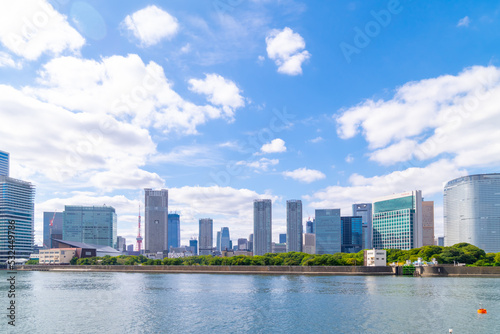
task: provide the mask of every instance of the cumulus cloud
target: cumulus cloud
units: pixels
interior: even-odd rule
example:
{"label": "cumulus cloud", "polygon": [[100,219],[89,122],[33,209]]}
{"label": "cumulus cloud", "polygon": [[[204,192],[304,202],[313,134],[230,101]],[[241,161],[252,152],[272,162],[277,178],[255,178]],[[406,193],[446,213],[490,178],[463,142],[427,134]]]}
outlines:
{"label": "cumulus cloud", "polygon": [[282,173],[285,176],[304,183],[310,183],[319,180],[323,179],[327,176],[321,172],[317,170],[315,170],[304,168],[298,168],[298,169],[291,171],[286,171]]}
{"label": "cumulus cloud", "polygon": [[497,128],[500,121],[500,69],[493,66],[486,67],[476,66],[466,69],[457,75],[445,75],[435,78],[408,83],[397,89],[393,98],[387,101],[381,100],[368,100],[358,105],[343,111],[337,116],[338,134],[343,139],[351,138],[361,132],[371,148],[370,159],[385,165],[389,165],[414,159],[420,161],[432,159],[444,154],[450,154],[457,165],[462,167],[494,165],[500,163],[500,133]]}
{"label": "cumulus cloud", "polygon": [[151,5],[132,14],[127,16],[122,23],[140,42],[141,46],[148,47],[157,44],[164,39],[170,39],[177,34],[179,27],[177,19],[165,11],[154,5]]}
{"label": "cumulus cloud", "polygon": [[14,61],[14,59],[8,54],[4,52],[0,52],[0,67],[9,67],[13,68],[20,69],[22,68],[22,64],[23,63]]}
{"label": "cumulus cloud", "polygon": [[[62,57],[53,59],[43,66],[38,81],[38,86],[23,88],[26,93],[53,104],[72,110],[77,110],[92,114],[109,114],[115,118],[129,121],[133,124],[142,127],[153,127],[165,133],[174,131],[185,134],[196,134],[198,125],[206,123],[209,119],[225,118],[231,121],[233,115],[231,107],[236,107],[240,102],[234,97],[227,96],[215,89],[213,93],[215,102],[226,103],[222,109],[211,105],[197,105],[182,98],[173,88],[173,84],[166,78],[162,67],[154,62],[144,63],[138,55],[131,54],[125,57],[121,56],[114,56],[103,58],[99,61],[82,59],[73,57]],[[222,88],[228,88],[222,84]]]}
{"label": "cumulus cloud", "polygon": [[464,16],[466,17],[460,19],[457,24],[457,27],[468,27],[471,21],[469,17],[468,16]]}
{"label": "cumulus cloud", "polygon": [[276,153],[281,153],[286,151],[285,141],[279,138],[277,138],[268,143],[264,144],[261,148],[261,154]]}
{"label": "cumulus cloud", "polygon": [[302,63],[309,59],[311,55],[305,48],[305,43],[303,38],[298,33],[294,33],[292,29],[286,27],[282,30],[273,29],[266,37],[267,51],[268,57],[274,61],[278,67],[278,72],[289,75],[297,75],[302,74]]}
{"label": "cumulus cloud", "polygon": [[226,115],[233,116],[233,110],[244,106],[245,104],[240,90],[233,81],[227,79],[217,74],[206,74],[205,79],[190,79],[189,82],[190,86],[189,89],[197,93],[206,95],[208,101],[214,105],[222,107]]}
{"label": "cumulus cloud", "polygon": [[67,23],[67,17],[57,12],[49,2],[44,0],[26,0],[24,1],[3,1],[0,5],[0,41],[8,50],[17,55],[29,60],[35,60],[45,53],[53,55],[59,55],[65,51],[73,53],[78,53],[86,40],[73,28]]}

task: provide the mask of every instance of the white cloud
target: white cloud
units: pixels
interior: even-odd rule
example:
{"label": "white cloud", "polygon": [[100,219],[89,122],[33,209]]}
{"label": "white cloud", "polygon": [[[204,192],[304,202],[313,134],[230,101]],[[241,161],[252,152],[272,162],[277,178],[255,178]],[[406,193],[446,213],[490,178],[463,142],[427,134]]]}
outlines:
{"label": "white cloud", "polygon": [[164,163],[181,165],[186,166],[211,166],[222,163],[217,153],[211,147],[204,145],[194,145],[190,146],[179,146],[174,148],[168,152],[157,154],[151,158],[151,162],[156,163]]}
{"label": "white cloud", "polygon": [[313,139],[309,140],[309,142],[314,143],[319,143],[324,141],[324,139],[320,136],[317,137]]}
{"label": "white cloud", "polygon": [[469,17],[468,16],[464,16],[466,17],[460,19],[457,24],[457,27],[468,27],[471,21]]}
{"label": "white cloud", "polygon": [[380,100],[376,101],[368,100],[357,106],[345,110],[337,117],[339,137],[346,139],[350,138],[361,132],[368,142],[371,149],[370,159],[386,165],[407,161],[412,159],[425,160],[435,158],[443,154],[449,154],[454,157],[454,163],[461,167],[478,166],[490,166],[500,163],[500,134],[498,127],[500,120],[500,69],[493,66],[486,67],[476,66],[467,69],[455,76],[449,75],[408,83],[398,89],[392,99],[387,101]]}
{"label": "white cloud", "polygon": [[264,144],[261,148],[261,154],[275,153],[279,153],[287,151],[286,150],[285,141],[279,138],[277,138],[268,143]]}
{"label": "white cloud", "polygon": [[443,159],[424,167],[411,167],[401,171],[396,171],[382,176],[366,177],[356,174],[350,176],[348,186],[331,186],[315,193],[311,196],[305,196],[306,200],[310,201],[309,206],[313,208],[341,208],[343,212],[350,212],[352,203],[367,202],[369,203],[379,197],[411,190],[422,190],[423,196],[427,198],[432,195],[441,194],[445,183],[450,180],[467,174],[466,170],[458,168],[453,162]]}
{"label": "white cloud", "polygon": [[217,106],[222,106],[223,109],[227,116],[233,117],[233,110],[244,106],[245,104],[240,90],[233,81],[224,78],[217,74],[206,74],[205,80],[199,79],[190,79],[189,82],[190,86],[189,89],[197,93],[206,95],[209,102]]}
{"label": "white cloud", "polygon": [[305,168],[298,168],[298,169],[291,171],[286,171],[282,173],[285,177],[288,177],[301,182],[308,183],[323,179],[327,176],[318,170],[314,170]]}
{"label": "white cloud", "polygon": [[305,43],[303,38],[298,33],[294,33],[292,29],[286,27],[282,30],[273,29],[266,37],[267,51],[268,57],[274,61],[278,67],[278,72],[281,73],[291,75],[297,75],[302,74],[302,63],[310,58],[310,53],[305,48]]}
{"label": "white cloud", "polygon": [[15,54],[30,60],[36,60],[44,53],[58,55],[67,50],[72,53],[78,53],[81,48],[85,43],[85,39],[73,28],[68,23],[66,17],[55,10],[49,2],[42,0],[26,0],[22,1],[2,1],[0,5],[0,42],[8,49]]}
{"label": "white cloud", "polygon": [[345,159],[345,160],[347,163],[351,163],[354,162],[354,157],[350,154],[348,154]]}
{"label": "white cloud", "polygon": [[116,120],[110,116],[85,113],[74,113],[67,110],[38,100],[8,86],[0,85],[0,133],[2,133],[2,146],[5,151],[15,152],[11,164],[11,172],[13,176],[28,180],[41,175],[41,179],[65,182],[63,187],[69,186],[66,182],[79,183],[81,187],[97,186],[110,189],[116,187],[116,180],[108,179],[101,176],[116,170],[117,166],[122,166],[128,170],[128,174],[123,174],[119,188],[135,188],[140,181],[150,184],[152,179],[161,182],[159,176],[140,169],[146,163],[148,156],[156,152],[156,147],[147,130]]}
{"label": "white cloud", "polygon": [[237,165],[246,166],[255,169],[255,170],[266,171],[268,170],[270,166],[273,166],[278,164],[279,163],[279,159],[273,159],[261,158],[261,159],[254,161],[239,161],[235,164]]}
{"label": "white cloud", "polygon": [[14,61],[14,59],[8,54],[4,52],[0,52],[0,67],[11,67],[16,69],[20,69],[22,68],[22,64],[23,63]]}
{"label": "white cloud", "polygon": [[[92,114],[109,114],[115,118],[129,121],[136,126],[144,127],[153,127],[165,133],[174,131],[186,134],[196,134],[198,125],[206,123],[210,119],[224,118],[232,120],[232,110],[222,110],[210,105],[200,106],[185,100],[172,88],[172,83],[166,78],[162,67],[154,62],[144,64],[139,56],[131,54],[126,57],[118,56],[112,56],[98,61],[81,59],[73,57],[64,57],[53,59],[43,66],[38,82],[40,86],[24,88],[25,92],[51,103],[72,110],[77,110]],[[237,105],[237,101],[230,98],[218,93],[215,101],[229,103],[228,107]]]}
{"label": "white cloud", "polygon": [[165,11],[153,5],[151,5],[132,14],[127,16],[123,21],[123,25],[141,42],[141,46],[148,47],[157,44],[164,39],[170,39],[177,34],[179,27],[177,19]]}

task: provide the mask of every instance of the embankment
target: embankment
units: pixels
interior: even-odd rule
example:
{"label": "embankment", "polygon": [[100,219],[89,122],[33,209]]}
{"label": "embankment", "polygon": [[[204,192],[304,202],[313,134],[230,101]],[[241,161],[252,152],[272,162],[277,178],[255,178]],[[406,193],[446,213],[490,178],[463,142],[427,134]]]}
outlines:
{"label": "embankment", "polygon": [[110,266],[102,265],[23,265],[21,266],[16,266],[16,270],[25,271],[47,271],[70,272],[118,272],[141,273],[176,273],[221,274],[275,274],[316,275],[394,275],[391,267],[340,266],[182,266],[147,266],[137,265],[133,266],[123,265],[114,265]]}

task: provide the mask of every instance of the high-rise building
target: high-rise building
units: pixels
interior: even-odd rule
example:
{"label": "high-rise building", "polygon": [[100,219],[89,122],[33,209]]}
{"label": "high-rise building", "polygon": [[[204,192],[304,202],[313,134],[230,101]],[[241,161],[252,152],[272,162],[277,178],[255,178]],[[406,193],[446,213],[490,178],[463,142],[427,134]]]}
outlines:
{"label": "high-rise building", "polygon": [[211,255],[213,251],[213,219],[209,218],[199,219],[199,255]]}
{"label": "high-rise building", "polygon": [[423,235],[422,220],[422,195],[420,190],[412,191],[388,196],[377,199],[373,205],[373,248],[378,249],[398,249],[407,250],[422,247],[423,243],[422,239]]}
{"label": "high-rise building", "polygon": [[304,235],[304,239],[303,252],[306,253],[311,254],[315,254],[316,252],[315,243],[316,245],[316,235],[312,233],[305,233]]}
{"label": "high-rise building", "polygon": [[422,216],[423,236],[422,238],[423,246],[434,245],[434,201],[422,201]]}
{"label": "high-rise building", "polygon": [[132,244],[128,245],[127,246],[127,252],[133,252],[134,250],[134,245]]}
{"label": "high-rise building", "polygon": [[[24,258],[28,259],[33,251],[34,241],[34,207],[35,187],[31,183],[9,177],[5,175],[0,175],[0,263],[5,263],[8,259],[10,251],[14,250],[16,259]],[[14,231],[15,235],[13,249],[8,246],[13,246],[9,241],[9,235],[7,231]]]}
{"label": "high-rise building", "polygon": [[341,218],[341,225],[342,243],[341,248],[343,253],[356,253],[362,250],[362,216],[346,216]]}
{"label": "high-rise building", "polygon": [[341,252],[341,224],[340,209],[315,209],[316,250],[316,254],[333,254]]}
{"label": "high-rise building", "polygon": [[116,249],[117,235],[117,216],[114,208],[109,206],[66,206],[63,215],[63,228],[62,239],[65,241],[72,241],[97,245],[108,246]]}
{"label": "high-rise building", "polygon": [[5,152],[0,150],[0,176],[9,176],[9,153]]}
{"label": "high-rise building", "polygon": [[286,244],[286,233],[282,234],[279,234],[279,243]]}
{"label": "high-rise building", "polygon": [[373,230],[372,219],[372,203],[360,203],[358,204],[353,204],[352,206],[353,216],[362,216],[362,249],[372,249],[372,238],[373,240],[372,234]]}
{"label": "high-rise building", "polygon": [[126,250],[126,238],[119,236],[117,236],[117,245],[116,249],[119,251],[121,251],[125,252]]}
{"label": "high-rise building", "polygon": [[259,200],[254,200],[254,213],[253,254],[256,255],[262,255],[272,252],[272,201],[269,199],[261,199]]}
{"label": "high-rise building", "polygon": [[306,223],[306,233],[312,234],[310,233],[315,233],[314,228],[314,222],[309,220]]}
{"label": "high-rise building", "polygon": [[189,247],[190,246],[192,250],[194,255],[198,255],[198,241],[195,239],[190,239],[189,243]]}
{"label": "high-rise building", "polygon": [[444,188],[444,246],[451,246],[458,243],[465,242],[472,244],[482,249],[487,253],[493,252],[494,253],[500,252],[500,173],[482,174],[465,176],[449,181]]}
{"label": "high-rise building", "polygon": [[239,238],[238,241],[238,250],[246,250],[244,251],[248,250],[248,240],[245,238]]}
{"label": "high-rise building", "polygon": [[253,252],[253,233],[249,235],[248,242],[248,251]]}
{"label": "high-rise building", "polygon": [[168,236],[167,247],[169,251],[171,247],[180,247],[180,215],[177,213],[169,213],[168,215],[168,219],[167,238]]}
{"label": "high-rise building", "polygon": [[220,237],[220,251],[228,250],[232,249],[232,245],[231,244],[229,228],[227,227],[223,227],[221,228]]}
{"label": "high-rise building", "polygon": [[216,234],[216,250],[220,252],[221,250],[221,231],[217,231]]}
{"label": "high-rise building", "polygon": [[154,253],[163,252],[164,254],[168,254],[168,189],[154,190],[150,188],[146,188],[145,191],[145,244],[144,248],[146,253]]}
{"label": "high-rise building", "polygon": [[43,247],[47,249],[52,248],[56,248],[51,239],[63,239],[62,233],[63,225],[63,212],[43,212]]}
{"label": "high-rise building", "polygon": [[289,252],[293,251],[298,252],[302,252],[302,235],[303,231],[302,218],[302,204],[301,200],[287,200],[286,205],[287,203],[287,223],[286,246],[286,251]]}
{"label": "high-rise building", "polygon": [[438,237],[437,245],[443,247],[444,247],[444,237]]}

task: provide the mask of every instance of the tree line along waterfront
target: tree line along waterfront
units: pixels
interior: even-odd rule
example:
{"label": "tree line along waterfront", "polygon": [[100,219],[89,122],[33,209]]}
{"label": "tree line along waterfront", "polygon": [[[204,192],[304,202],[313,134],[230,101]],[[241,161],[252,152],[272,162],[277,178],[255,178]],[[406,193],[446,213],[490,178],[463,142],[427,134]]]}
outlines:
{"label": "tree line along waterfront", "polygon": [[[251,256],[241,255],[229,257],[215,257],[210,255],[194,256],[179,258],[149,259],[142,255],[136,256],[122,255],[114,257],[109,256],[82,258],[73,258],[70,264],[77,265],[192,265],[209,266],[226,265],[281,266],[348,266],[363,265],[364,257],[364,250],[357,253],[315,254],[310,254],[299,252],[277,253],[267,253],[263,255]],[[449,247],[435,246],[425,246],[409,250],[387,249],[387,263],[396,263],[403,264],[408,260],[413,262],[420,258],[425,261],[430,261],[434,259],[440,264],[464,263],[469,266],[500,266],[500,253],[487,253],[483,250],[473,245],[466,243],[459,243]],[[37,264],[38,260],[30,260],[26,264]]]}

